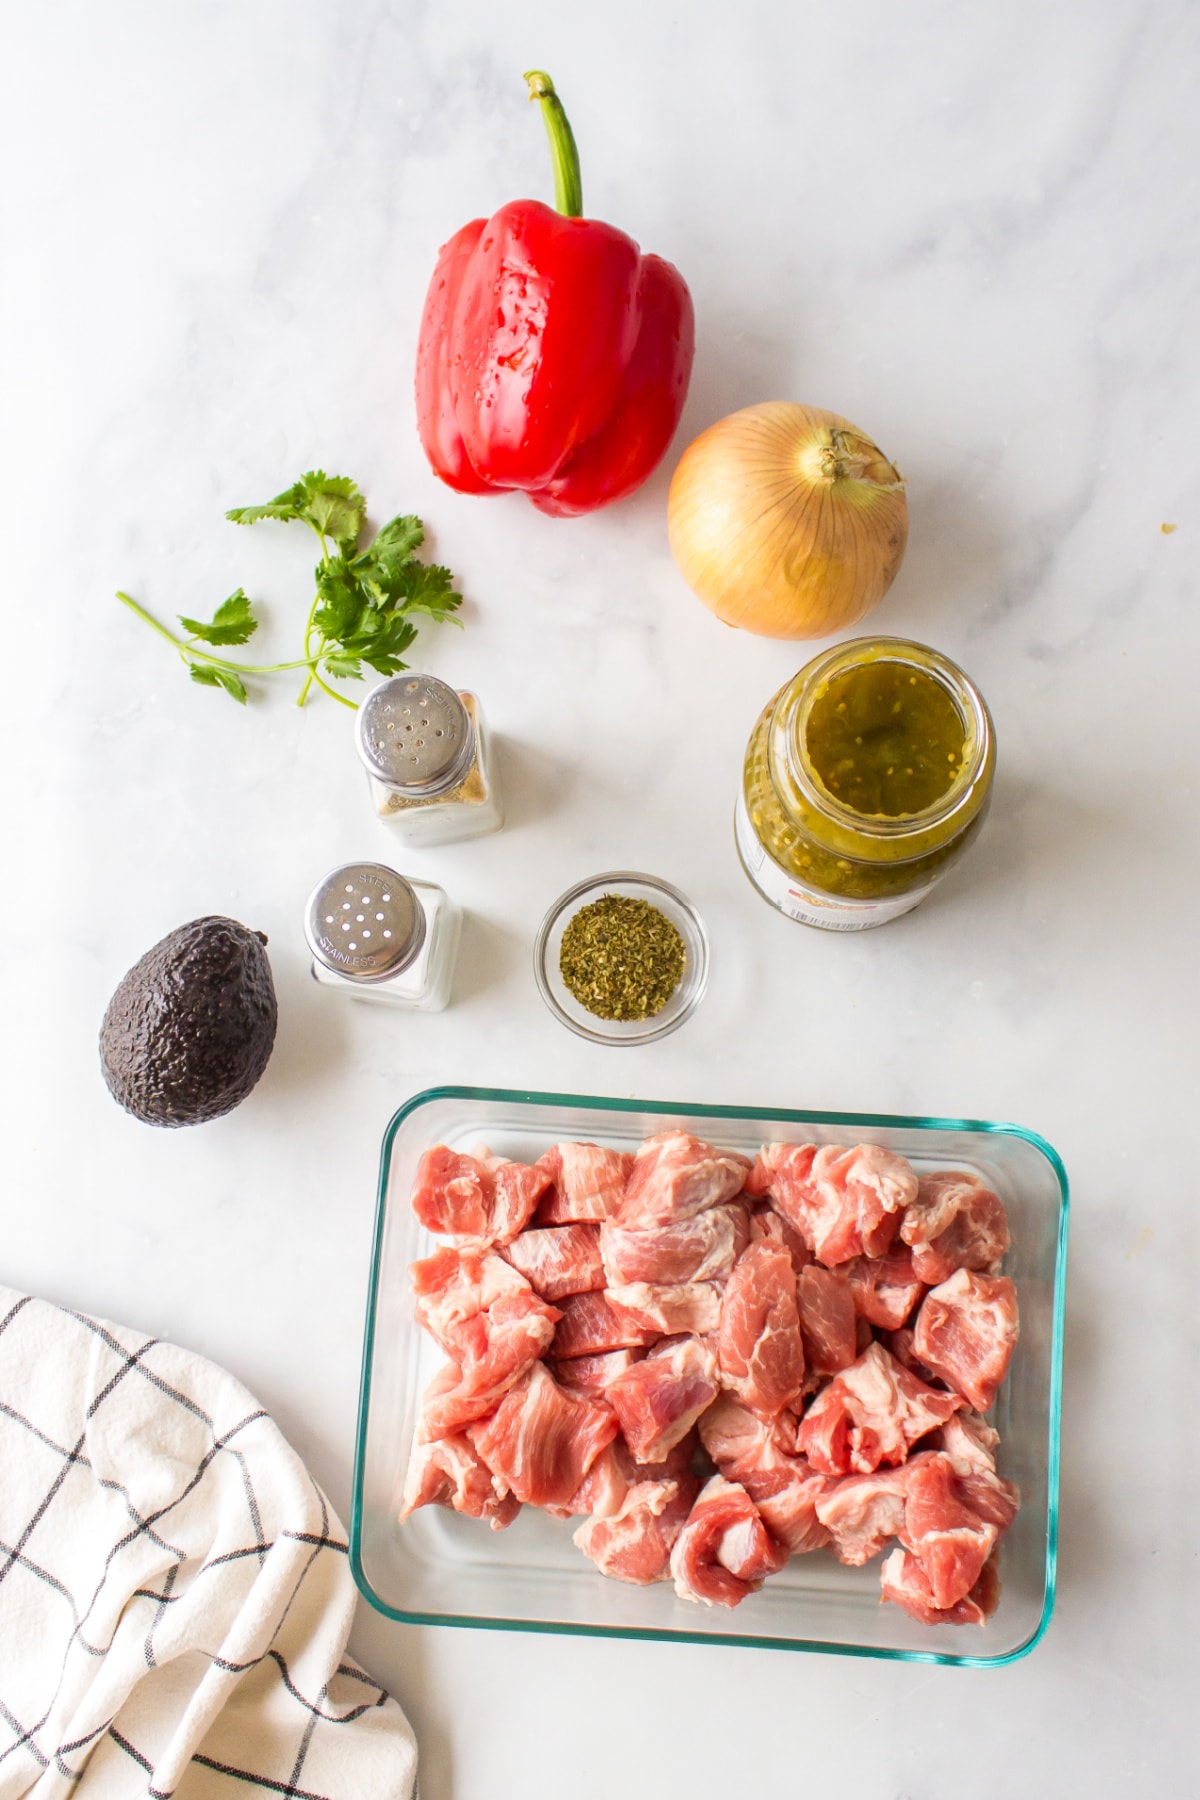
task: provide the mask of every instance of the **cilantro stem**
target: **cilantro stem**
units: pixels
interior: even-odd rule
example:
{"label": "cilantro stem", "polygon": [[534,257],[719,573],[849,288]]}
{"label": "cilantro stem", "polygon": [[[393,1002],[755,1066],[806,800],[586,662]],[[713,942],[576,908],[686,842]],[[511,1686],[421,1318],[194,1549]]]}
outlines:
{"label": "cilantro stem", "polygon": [[263,674],[305,668],[311,671],[312,659],[308,658],[269,665],[250,665],[221,658],[206,651],[174,634],[138,603],[122,591],[118,591],[116,597],[149,625],[162,637],[176,648],[185,659],[197,660],[237,674]]}

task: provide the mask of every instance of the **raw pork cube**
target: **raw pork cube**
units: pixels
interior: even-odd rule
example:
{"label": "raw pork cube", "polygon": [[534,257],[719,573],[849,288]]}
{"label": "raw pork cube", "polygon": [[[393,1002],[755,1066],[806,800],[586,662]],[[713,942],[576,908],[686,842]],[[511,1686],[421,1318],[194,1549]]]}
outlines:
{"label": "raw pork cube", "polygon": [[941,1610],[934,1607],[930,1580],[919,1558],[898,1547],[881,1565],[881,1599],[899,1605],[915,1619],[926,1625],[971,1623],[983,1626],[994,1612],[999,1601],[1000,1585],[994,1561],[986,1563],[970,1593],[949,1609]]}
{"label": "raw pork cube", "polygon": [[966,1598],[974,1586],[1001,1533],[997,1524],[981,1519],[967,1503],[949,1457],[939,1453],[920,1458],[910,1472],[906,1488],[903,1546],[917,1557],[929,1585],[930,1604],[942,1613]]}
{"label": "raw pork cube", "polygon": [[711,1334],[717,1330],[721,1314],[721,1287],[713,1282],[694,1282],[679,1285],[657,1286],[644,1283],[607,1288],[606,1299],[619,1320],[661,1335],[674,1335],[682,1333]]}
{"label": "raw pork cube", "polygon": [[427,1424],[427,1417],[432,1413],[436,1422],[438,1406],[442,1399],[456,1390],[462,1379],[462,1367],[451,1357],[438,1368],[428,1385],[422,1398],[413,1441],[418,1444],[433,1441],[439,1434],[430,1430]]}
{"label": "raw pork cube", "polygon": [[903,1327],[899,1330],[882,1332],[879,1339],[899,1363],[928,1385],[942,1385],[939,1377],[935,1376],[916,1356],[913,1348],[914,1332],[910,1327]]}
{"label": "raw pork cube", "polygon": [[550,1368],[555,1379],[574,1393],[591,1397],[603,1394],[609,1382],[635,1362],[641,1360],[645,1353],[642,1349],[623,1349],[614,1351],[582,1356],[562,1361],[551,1361]]}
{"label": "raw pork cube", "polygon": [[550,1505],[545,1509],[553,1516],[563,1518],[586,1514],[601,1518],[607,1518],[619,1512],[629,1491],[630,1483],[624,1459],[618,1454],[618,1440],[613,1440],[601,1450],[577,1489],[562,1507]]}
{"label": "raw pork cube", "polygon": [[465,1435],[457,1434],[443,1439],[415,1445],[406,1476],[403,1505],[397,1520],[402,1523],[415,1509],[428,1504],[438,1504],[473,1518],[489,1519],[493,1529],[502,1529],[512,1523],[520,1509],[520,1502],[488,1468]]}
{"label": "raw pork cube", "polygon": [[1006,1375],[1019,1332],[1016,1292],[1008,1277],[991,1278],[963,1268],[927,1294],[916,1319],[913,1343],[914,1355],[980,1412],[987,1411]]}
{"label": "raw pork cube", "polygon": [[859,1353],[854,1300],[847,1283],[834,1273],[818,1264],[809,1264],[800,1271],[796,1286],[800,1328],[807,1365],[814,1375],[833,1375],[850,1367]]}
{"label": "raw pork cube", "polygon": [[716,1356],[708,1345],[696,1337],[683,1337],[663,1344],[607,1385],[606,1398],[615,1410],[626,1442],[637,1458],[644,1463],[662,1463],[672,1448],[681,1441],[719,1392],[719,1375]]}
{"label": "raw pork cube", "polygon": [[747,1184],[747,1192],[766,1194],[799,1233],[818,1260],[832,1267],[859,1255],[882,1256],[889,1249],[902,1212],[917,1193],[917,1177],[906,1160],[876,1145],[861,1145],[849,1150],[836,1146],[770,1144],[762,1150]]}
{"label": "raw pork cube", "polygon": [[628,1489],[621,1507],[609,1517],[595,1516],[574,1533],[574,1541],[604,1575],[638,1585],[648,1585],[668,1578],[671,1551],[689,1515],[700,1484],[690,1475],[673,1480],[640,1482]]}
{"label": "raw pork cube", "polygon": [[[698,1434],[709,1457],[727,1475],[731,1465],[767,1465],[778,1453],[795,1458],[797,1422],[789,1412],[767,1420],[752,1411],[730,1391],[722,1391],[699,1421]],[[731,1475],[729,1479],[740,1480],[740,1475]]]}
{"label": "raw pork cube", "polygon": [[749,1217],[749,1233],[751,1242],[766,1239],[782,1244],[789,1252],[797,1276],[811,1261],[811,1254],[802,1237],[784,1217],[768,1204],[759,1207]]}
{"label": "raw pork cube", "polygon": [[589,1143],[563,1143],[555,1146],[539,1160],[539,1166],[548,1171],[553,1183],[540,1204],[536,1217],[538,1226],[578,1222],[598,1222],[610,1216],[620,1204],[634,1159],[632,1153],[603,1148]]}
{"label": "raw pork cube", "polygon": [[502,1295],[472,1323],[480,1328],[481,1337],[462,1358],[457,1384],[435,1395],[426,1394],[420,1427],[427,1438],[438,1438],[453,1434],[471,1422],[483,1418],[544,1353],[553,1338],[558,1312],[529,1292]]}
{"label": "raw pork cube", "polygon": [[906,1491],[910,1474],[927,1453],[920,1454],[898,1467],[862,1475],[847,1476],[831,1483],[828,1492],[817,1501],[817,1516],[830,1534],[835,1555],[846,1565],[860,1566],[879,1553],[888,1539],[899,1536],[904,1528]]}
{"label": "raw pork cube", "polygon": [[915,1275],[913,1253],[906,1245],[900,1245],[881,1257],[859,1257],[845,1265],[842,1271],[849,1286],[856,1312],[872,1326],[892,1330],[902,1328],[925,1291],[925,1284]]}
{"label": "raw pork cube", "polygon": [[493,1156],[485,1146],[475,1151],[477,1159],[490,1174],[494,1183],[493,1226],[495,1241],[500,1245],[507,1245],[525,1228],[553,1181],[553,1172],[542,1159],[532,1165]]}
{"label": "raw pork cube", "polygon": [[670,1567],[679,1597],[711,1605],[735,1606],[760,1587],[766,1576],[780,1569],[788,1559],[788,1551],[774,1541],[744,1487],[715,1474],[701,1491],[671,1552]]}
{"label": "raw pork cube", "polygon": [[494,1189],[490,1175],[474,1157],[458,1154],[443,1146],[435,1146],[420,1158],[411,1204],[415,1215],[426,1228],[436,1233],[483,1240],[490,1237]]}
{"label": "raw pork cube", "polygon": [[577,1223],[555,1228],[524,1230],[506,1247],[504,1254],[510,1264],[524,1275],[543,1298],[550,1301],[604,1288],[605,1280],[599,1245],[600,1228],[595,1224]]}
{"label": "raw pork cube", "polygon": [[803,1415],[798,1436],[800,1448],[817,1470],[829,1474],[870,1473],[882,1463],[895,1465],[905,1460],[910,1446],[962,1407],[958,1396],[931,1389],[897,1363],[880,1344],[874,1343],[853,1365],[832,1380]]}
{"label": "raw pork cube", "polygon": [[747,1246],[734,1268],[721,1299],[718,1350],[722,1384],[739,1396],[748,1408],[769,1418],[779,1414],[800,1390],[806,1368],[797,1305],[796,1278],[791,1258],[785,1246],[764,1240]]}
{"label": "raw pork cube", "polygon": [[499,1255],[476,1248],[448,1246],[410,1265],[410,1279],[415,1298],[417,1320],[452,1357],[479,1356],[486,1349],[486,1326],[481,1317],[501,1295],[531,1294],[528,1282]]}
{"label": "raw pork cube", "polygon": [[750,1166],[748,1159],[731,1152],[724,1152],[682,1131],[669,1131],[647,1139],[636,1156],[623,1200],[615,1218],[624,1227],[644,1229],[691,1217],[731,1199],[741,1191]]}
{"label": "raw pork cube", "polygon": [[813,1471],[805,1458],[792,1454],[779,1442],[778,1423],[762,1420],[727,1392],[718,1399],[700,1421],[700,1435],[710,1456],[727,1479],[744,1486],[774,1537],[793,1554],[804,1554],[828,1544],[830,1534],[820,1522],[816,1509],[818,1500],[837,1485],[836,1480]]}
{"label": "raw pork cube", "polygon": [[470,1429],[471,1442],[486,1464],[519,1500],[538,1506],[566,1506],[603,1448],[616,1436],[617,1422],[607,1405],[570,1396],[555,1382],[542,1363],[534,1363],[518,1384],[508,1391],[491,1417]]}
{"label": "raw pork cube", "polygon": [[655,1341],[661,1334],[656,1328],[637,1326],[629,1315],[619,1315],[609,1304],[604,1292],[592,1292],[565,1298],[561,1311],[561,1319],[554,1337],[553,1356],[560,1360],[625,1348],[637,1348]]}
{"label": "raw pork cube", "polygon": [[492,1157],[486,1149],[476,1156],[461,1155],[439,1145],[424,1154],[419,1162],[412,1200],[413,1209],[421,1223],[437,1234],[476,1240],[483,1244],[508,1243],[526,1224],[551,1181],[550,1171]]}
{"label": "raw pork cube", "polygon": [[993,1272],[1011,1246],[1005,1207],[997,1195],[973,1175],[948,1170],[921,1177],[916,1198],[909,1205],[900,1226],[900,1237],[912,1247],[914,1269],[918,1278],[929,1285],[939,1284],[960,1268]]}
{"label": "raw pork cube", "polygon": [[611,1287],[639,1283],[662,1285],[725,1279],[748,1236],[745,1207],[730,1203],[710,1208],[694,1216],[643,1229],[627,1228],[615,1220],[608,1220],[601,1229],[600,1247],[608,1282]]}
{"label": "raw pork cube", "polygon": [[1009,1528],[1019,1508],[1020,1496],[1016,1485],[997,1474],[993,1453],[1000,1436],[976,1414],[961,1413],[948,1420],[932,1440],[948,1457],[958,1479],[958,1489],[965,1503],[984,1521],[995,1524],[1002,1534]]}

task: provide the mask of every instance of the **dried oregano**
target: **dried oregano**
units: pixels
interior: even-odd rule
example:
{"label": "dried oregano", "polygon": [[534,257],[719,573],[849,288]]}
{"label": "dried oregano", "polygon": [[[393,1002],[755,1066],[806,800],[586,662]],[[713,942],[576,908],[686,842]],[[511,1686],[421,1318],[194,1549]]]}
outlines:
{"label": "dried oregano", "polygon": [[564,930],[559,961],[563,982],[580,1005],[595,1016],[613,1021],[642,1021],[659,1013],[677,990],[688,960],[684,942],[677,928],[661,911],[645,900],[608,893],[577,911]]}

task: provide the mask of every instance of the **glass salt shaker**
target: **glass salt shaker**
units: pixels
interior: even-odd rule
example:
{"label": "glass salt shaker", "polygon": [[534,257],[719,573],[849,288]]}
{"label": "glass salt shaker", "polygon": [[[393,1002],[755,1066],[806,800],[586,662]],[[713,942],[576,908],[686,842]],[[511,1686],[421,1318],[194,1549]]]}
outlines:
{"label": "glass salt shaker", "polygon": [[468,692],[458,693],[445,682],[427,675],[406,673],[385,680],[370,691],[358,709],[355,743],[368,774],[375,811],[409,847],[425,847],[478,837],[498,830],[503,823],[482,715],[477,697]]}
{"label": "glass salt shaker", "polygon": [[384,865],[366,862],[349,864],[330,873],[311,894],[306,912],[305,935],[312,954],[312,975],[318,983],[341,989],[351,997],[384,1002],[419,1011],[441,1011],[448,1004],[461,921],[460,913],[440,887],[423,881],[410,881]]}

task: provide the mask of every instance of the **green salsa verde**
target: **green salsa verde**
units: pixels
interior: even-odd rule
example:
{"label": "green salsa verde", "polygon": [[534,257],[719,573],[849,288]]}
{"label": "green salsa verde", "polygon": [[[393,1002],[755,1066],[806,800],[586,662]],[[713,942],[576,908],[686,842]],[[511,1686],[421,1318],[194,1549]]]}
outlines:
{"label": "green salsa verde", "polygon": [[994,735],[986,704],[960,668],[931,648],[902,639],[858,639],[835,647],[804,667],[763,709],[747,748],[736,824],[739,850],[749,878],[770,902],[797,919],[845,930],[885,921],[916,904],[973,840],[988,810],[995,759]]}
{"label": "green salsa verde", "polygon": [[896,662],[878,661],[845,668],[817,687],[804,728],[805,749],[817,777],[833,798],[855,813],[895,818],[923,811],[946,795],[961,770],[966,734],[962,713],[941,681],[923,671]]}

